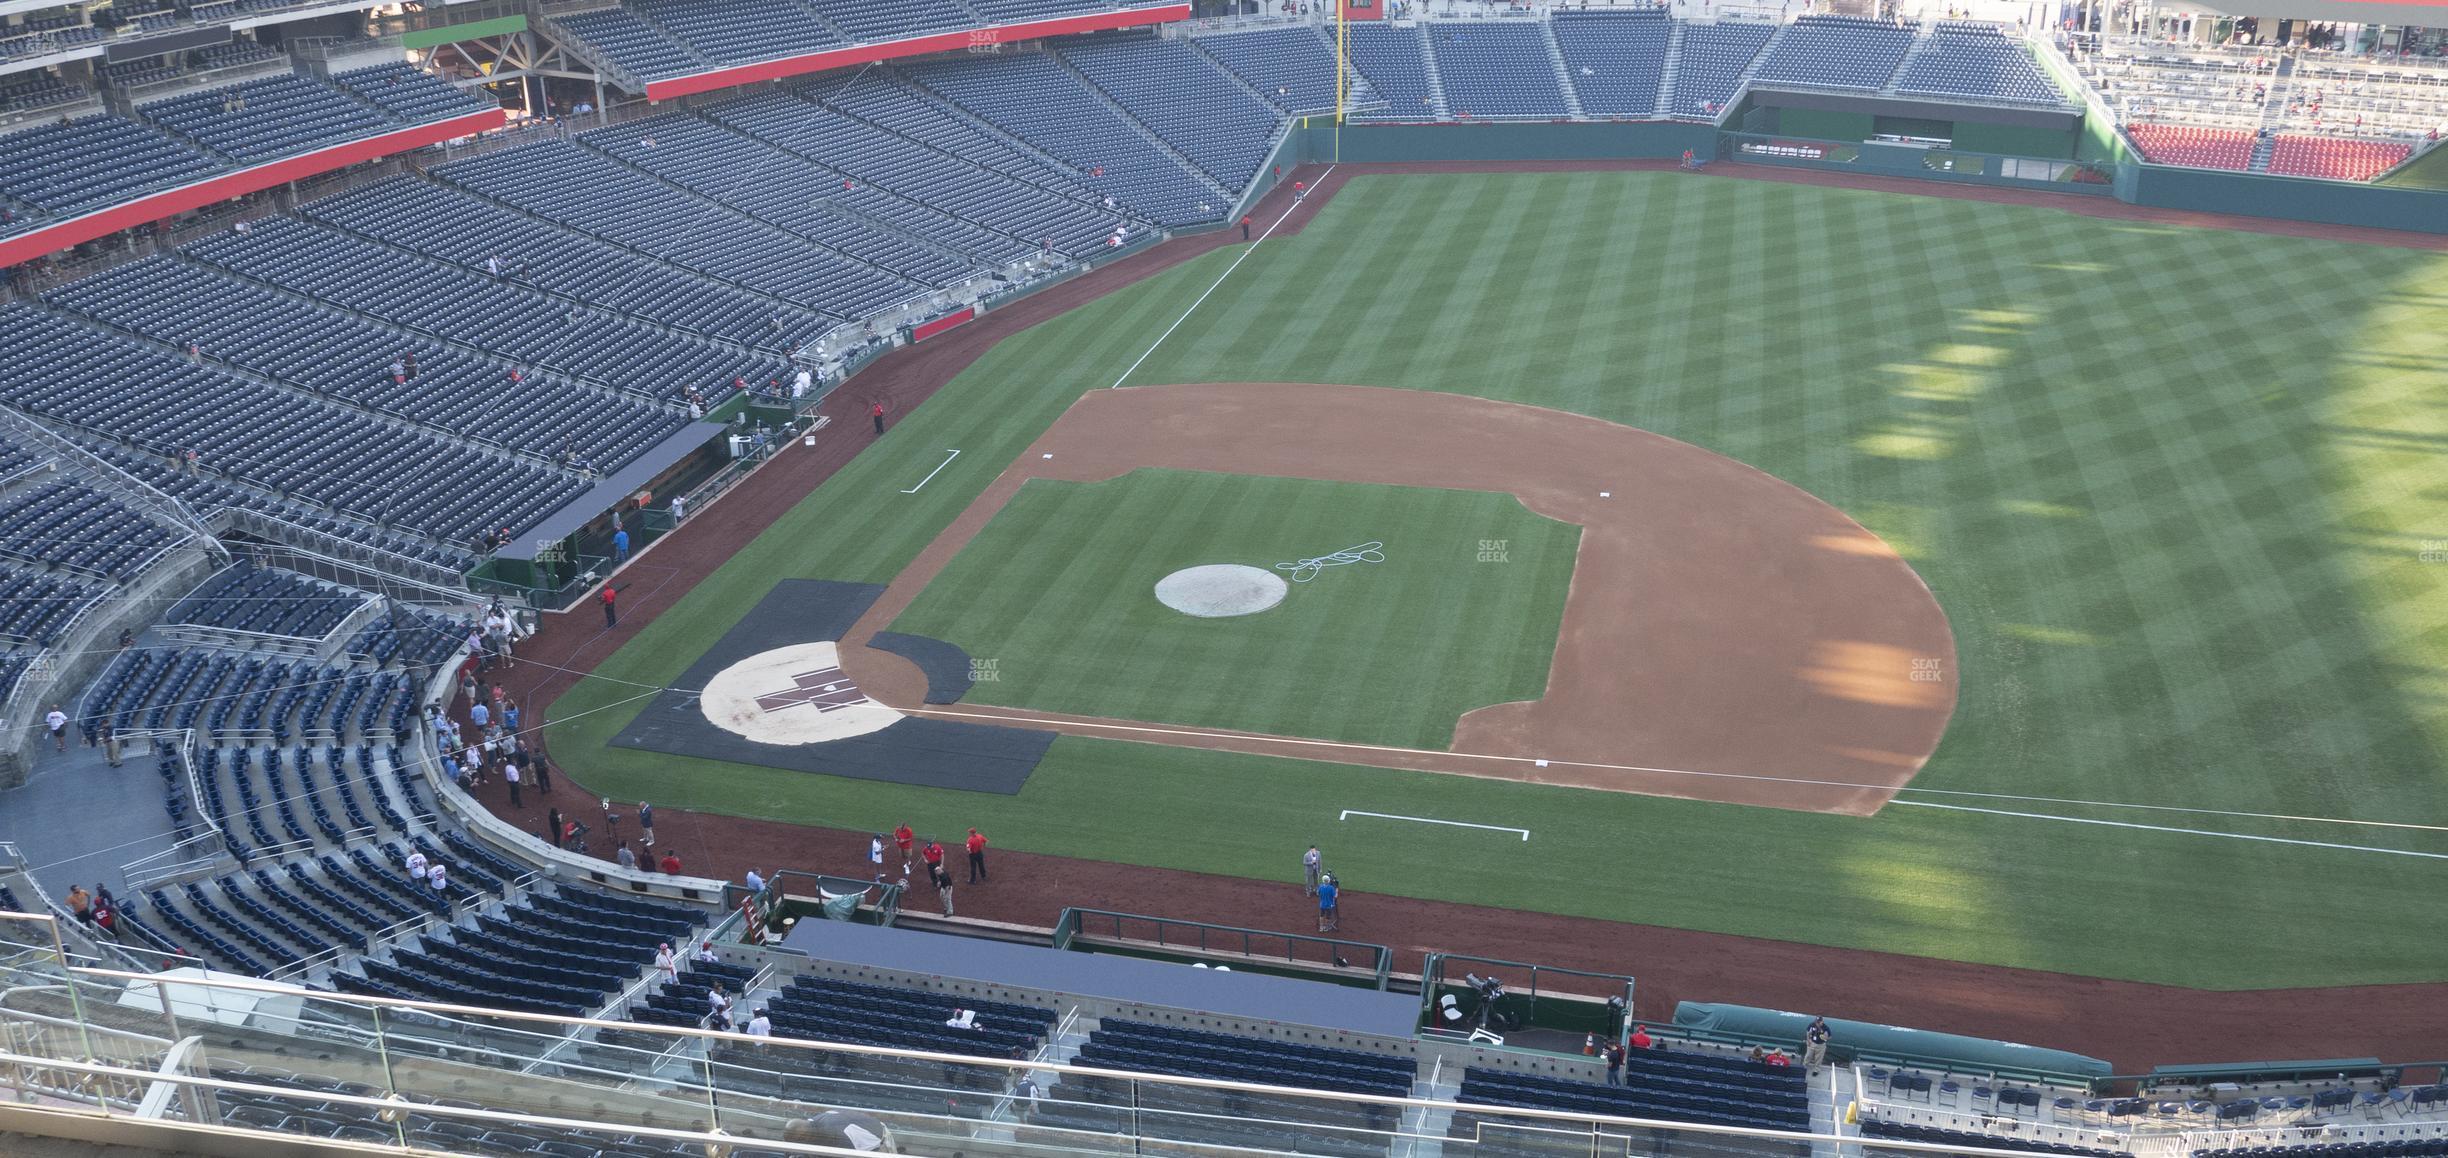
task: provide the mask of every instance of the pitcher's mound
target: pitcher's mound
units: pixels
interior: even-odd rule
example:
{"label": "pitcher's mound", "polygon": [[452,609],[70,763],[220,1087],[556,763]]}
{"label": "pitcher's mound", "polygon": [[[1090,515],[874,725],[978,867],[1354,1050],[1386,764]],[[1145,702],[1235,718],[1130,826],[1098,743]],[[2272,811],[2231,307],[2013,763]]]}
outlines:
{"label": "pitcher's mound", "polygon": [[1275,573],[1245,564],[1198,565],[1171,573],[1155,584],[1155,596],[1165,605],[1190,616],[1208,618],[1241,616],[1268,610],[1283,601],[1289,588],[1287,582]]}

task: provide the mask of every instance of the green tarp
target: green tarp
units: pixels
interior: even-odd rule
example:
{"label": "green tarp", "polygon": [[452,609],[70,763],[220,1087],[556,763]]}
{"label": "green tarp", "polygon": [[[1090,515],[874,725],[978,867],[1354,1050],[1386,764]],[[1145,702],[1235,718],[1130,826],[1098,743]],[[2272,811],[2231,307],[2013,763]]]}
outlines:
{"label": "green tarp", "polygon": [[[1863,1053],[1962,1071],[2054,1074],[2096,1078],[2110,1075],[2114,1068],[2107,1061],[2060,1050],[1886,1025],[1829,1018],[1833,1053],[1842,1056]],[[1783,1042],[1797,1049],[1812,1015],[1727,1004],[1684,1002],[1677,1004],[1673,1022],[1678,1027],[1733,1036]]]}

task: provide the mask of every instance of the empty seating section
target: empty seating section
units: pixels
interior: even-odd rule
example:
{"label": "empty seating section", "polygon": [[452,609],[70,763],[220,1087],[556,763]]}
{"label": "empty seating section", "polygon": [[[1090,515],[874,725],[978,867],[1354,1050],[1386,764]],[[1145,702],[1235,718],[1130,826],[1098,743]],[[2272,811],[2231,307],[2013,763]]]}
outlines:
{"label": "empty seating section", "polygon": [[439,615],[392,605],[392,612],[378,617],[362,628],[345,649],[349,656],[380,666],[396,662],[423,669],[449,660],[468,635],[468,626]]}
{"label": "empty seating section", "polygon": [[437,168],[433,175],[518,209],[710,277],[727,281],[837,319],[861,318],[881,312],[921,293],[921,287],[899,276],[843,259],[804,240],[745,227],[725,207],[670,187],[571,142],[546,142]]}
{"label": "empty seating section", "polygon": [[820,16],[859,43],[875,43],[979,26],[981,21],[955,0],[807,0]]}
{"label": "empty seating section", "polygon": [[1199,181],[1143,136],[1058,62],[1042,53],[977,58],[956,63],[921,65],[910,70],[910,77],[990,123],[1029,142],[1071,168],[1083,183],[1114,198],[1120,205],[1168,226],[1220,219],[1225,197]]}
{"label": "empty seating section", "polygon": [[1395,1096],[1407,1094],[1416,1076],[1417,1065],[1411,1058],[1115,1019],[1105,1019],[1081,1052],[1082,1063],[1115,1069],[1307,1087],[1334,1091]]}
{"label": "empty seating section", "polygon": [[2412,153],[2412,145],[2396,142],[2278,135],[2274,139],[2269,165],[2270,173],[2351,181],[2368,181],[2405,160]]}
{"label": "empty seating section", "polygon": [[265,488],[228,476],[191,473],[181,470],[164,454],[148,453],[88,436],[78,441],[119,469],[176,498],[203,518],[227,511],[279,519],[290,528],[319,538],[308,546],[339,557],[381,559],[382,565],[429,582],[452,583],[477,561],[465,551],[407,527],[377,525],[278,497]]}
{"label": "empty seating section", "polygon": [[646,80],[691,74],[712,67],[708,62],[627,9],[611,8],[554,17],[554,22],[616,66]]}
{"label": "empty seating section", "polygon": [[2305,58],[2298,61],[2292,77],[2293,94],[2301,98],[2280,115],[2279,128],[2327,129],[2360,137],[2398,136],[2410,141],[2448,130],[2448,66],[2415,58],[2402,58],[2381,64]]}
{"label": "empty seating section", "polygon": [[[1997,1149],[2086,1158],[2125,1158],[2126,1150],[2078,1146],[1979,1131],[1956,1130],[1914,1123],[1890,1122],[1873,1118],[1860,1122],[1860,1131],[1865,1137],[1894,1139],[1941,1145]],[[1864,1153],[1882,1155],[1902,1153],[1892,1148],[1866,1147]]]}
{"label": "empty seating section", "polygon": [[[197,345],[205,361],[234,366],[300,391],[339,399],[413,423],[419,436],[485,442],[546,456],[572,449],[598,463],[617,464],[682,423],[680,416],[576,386],[561,378],[423,343],[262,286],[163,258],[150,258],[53,290],[46,300],[120,329],[178,347]],[[222,235],[198,247],[199,256],[219,256],[261,271],[272,263],[263,254],[312,226],[286,222],[291,227]],[[545,495],[578,481],[573,474],[505,458],[500,463],[500,495]],[[408,351],[417,354],[418,372],[412,379],[389,368]],[[302,277],[305,269],[293,260],[273,276]],[[338,465],[326,457],[300,467]]]}
{"label": "empty seating section", "polygon": [[2254,134],[2241,130],[2141,123],[2126,126],[2128,136],[2146,159],[2155,163],[2206,168],[2245,170],[2250,166],[2254,143]]}
{"label": "empty seating section", "polygon": [[102,30],[85,23],[83,15],[64,15],[57,17],[32,17],[14,26],[0,25],[0,59],[39,56],[73,49],[103,38]]}
{"label": "empty seating section", "polygon": [[0,499],[0,556],[116,580],[131,579],[176,544],[179,537],[78,481],[67,480],[44,483]]}
{"label": "empty seating section", "polygon": [[57,574],[0,565],[0,642],[49,645],[57,642],[61,633],[81,613],[106,598],[112,589],[108,585]]}
{"label": "empty seating section", "polygon": [[[108,433],[138,461],[150,457],[156,465],[193,447],[207,470],[334,509],[357,521],[397,524],[440,538],[463,538],[489,525],[523,527],[575,497],[586,485],[576,477],[478,450],[464,442],[403,424],[368,421],[367,413],[207,367],[22,305],[0,306],[0,400],[66,425]],[[142,284],[155,272],[128,265],[113,273]],[[352,366],[362,376],[372,369],[360,360]]]}
{"label": "empty seating section", "polygon": [[397,63],[335,73],[333,81],[353,94],[376,105],[404,123],[413,124],[442,120],[485,110],[487,104],[409,64]]}
{"label": "empty seating section", "polygon": [[[837,94],[834,99],[860,116],[813,105],[793,92],[767,93],[714,105],[705,111],[718,122],[838,172],[857,187],[842,194],[845,206],[999,261],[1034,250],[1050,239],[1058,252],[1077,255],[1094,249],[1110,231],[1115,216],[1092,205],[1087,193],[1050,168],[927,103],[927,99],[885,81]],[[898,121],[920,134],[914,139],[889,127]],[[921,201],[940,212],[915,212]]]}
{"label": "empty seating section", "polygon": [[1433,82],[1428,71],[1419,29],[1370,23],[1349,26],[1347,47],[1351,66],[1362,74],[1385,106],[1367,113],[1360,118],[1405,121],[1434,120],[1439,114]]}
{"label": "empty seating section", "polygon": [[1275,107],[1251,96],[1245,89],[1185,41],[1128,34],[1063,48],[1063,57],[1093,84],[1220,185],[1235,190],[1246,187],[1271,150],[1282,116]]}
{"label": "empty seating section", "polygon": [[251,39],[236,39],[223,44],[206,46],[194,54],[193,61],[196,67],[204,70],[239,67],[273,62],[282,58],[279,50]]}
{"label": "empty seating section", "polygon": [[1556,10],[1551,18],[1551,28],[1584,113],[1593,117],[1646,117],[1655,113],[1673,29],[1663,9],[1599,10]]}
{"label": "empty seating section", "polygon": [[[979,1002],[933,993],[803,975],[765,1002],[777,1036],[1003,1058],[1038,1045],[1057,1017],[1053,1009],[999,1002]],[[961,1029],[947,1025],[955,1006],[974,1010],[977,1029]]]}
{"label": "empty seating section", "polygon": [[[748,356],[548,297],[538,287],[582,282],[587,270],[533,270],[518,282],[408,256],[325,226],[274,218],[243,234],[227,233],[190,245],[188,255],[243,276],[389,323],[428,340],[392,343],[418,351],[418,373],[410,383],[395,382],[388,363],[403,352],[377,344],[354,347],[380,356],[368,367],[360,353],[360,374],[377,382],[368,404],[422,417],[447,416],[477,436],[538,453],[576,455],[605,470],[615,469],[682,425],[681,415],[612,390],[674,395],[691,382],[711,386],[755,370]],[[473,391],[452,376],[461,363],[439,347],[443,340],[475,343],[505,363],[472,369]],[[422,410],[409,400],[420,393],[432,398]],[[518,383],[508,381],[510,366],[524,367]]]}
{"label": "empty seating section", "polygon": [[[1347,1156],[1384,1155],[1386,1135],[1398,1122],[1394,1107],[1341,1103],[1333,1100],[1141,1085],[1108,1078],[1065,1075],[1035,1115],[1039,1125],[1125,1133],[1136,1131],[1175,1141]],[[1111,1069],[1394,1096],[1407,1094],[1418,1071],[1414,1059],[1107,1018],[1080,1051],[1077,1064]]]}
{"label": "empty seating section", "polygon": [[62,217],[96,209],[152,191],[189,183],[211,172],[216,163],[204,153],[149,126],[112,116],[93,116],[0,136],[0,195]]}
{"label": "empty seating section", "polygon": [[362,606],[366,597],[361,593],[328,585],[292,572],[240,564],[219,572],[172,609],[170,622],[320,640]]}
{"label": "empty seating section", "polygon": [[1310,27],[1292,27],[1201,37],[1190,42],[1260,93],[1285,114],[1330,112],[1334,107],[1336,68],[1334,50],[1326,38]]}
{"label": "empty seating section", "polygon": [[652,961],[658,943],[685,944],[702,923],[697,914],[672,906],[573,890],[551,895],[537,894],[461,925],[422,935],[412,946],[395,949],[389,962],[367,958],[357,963],[364,975],[336,974],[332,981],[341,991],[416,998],[567,1016],[590,1016]]}
{"label": "empty seating section", "polygon": [[139,106],[140,114],[239,161],[259,161],[377,133],[392,123],[387,118],[332,89],[299,76],[287,75],[250,81],[237,86],[187,94]]}
{"label": "empty seating section", "polygon": [[1112,0],[967,0],[968,4],[993,23],[1014,23],[1106,11],[1135,6],[1129,2],[1117,3]]}
{"label": "empty seating section", "polygon": [[1761,63],[1755,78],[1760,81],[1827,87],[1879,89],[1887,85],[1918,34],[1914,27],[1855,17],[1811,15],[1797,18]]}
{"label": "empty seating section", "polygon": [[1570,115],[1543,27],[1536,24],[1447,22],[1426,25],[1448,111],[1458,118],[1563,118]]}
{"label": "empty seating section", "polygon": [[221,1091],[214,1096],[224,1123],[235,1128],[286,1133],[361,1145],[396,1146],[402,1141],[421,1154],[539,1155],[556,1158],[702,1158],[702,1147],[610,1126],[587,1129],[456,1116],[418,1108],[434,1104],[459,1109],[486,1109],[477,1102],[412,1093],[400,1095],[411,1105],[391,1121],[367,1105],[331,1099],[330,1095],[380,1097],[386,1092],[375,1087],[324,1076],[259,1067],[215,1069],[211,1076],[257,1086],[282,1087],[281,1095]]}
{"label": "empty seating section", "polygon": [[107,63],[101,67],[101,75],[112,88],[124,91],[180,78],[187,75],[177,62],[165,57]]}
{"label": "empty seating section", "polygon": [[2127,124],[2176,122],[2203,127],[2257,130],[2263,122],[2269,89],[2277,83],[2277,59],[2254,50],[2194,49],[2159,43],[2090,42],[2078,39],[2069,48],[2069,56],[2090,85]]}
{"label": "empty seating section", "polygon": [[686,114],[673,114],[590,133],[580,139],[595,149],[857,261],[888,270],[921,285],[944,286],[978,270],[973,265],[877,227],[833,204],[844,191],[841,176],[822,170],[809,161]]}
{"label": "empty seating section", "polygon": [[[777,356],[788,352],[783,333],[802,333],[825,322],[823,315],[688,273],[656,259],[546,223],[467,192],[423,181],[396,178],[302,207],[302,216],[472,271],[481,271],[490,257],[526,263],[548,283],[549,290],[602,309],[702,336],[746,345]],[[780,331],[772,324],[776,317],[786,322]]]}
{"label": "empty seating section", "polygon": [[1617,1086],[1521,1072],[1473,1067],[1466,1071],[1458,1100],[1467,1105],[1571,1111],[1741,1127],[1801,1131],[1809,1129],[1809,1102],[1804,1078],[1797,1067],[1772,1067],[1728,1054],[1630,1050],[1624,1068],[1624,1085]]}
{"label": "empty seating section", "polygon": [[47,69],[0,79],[0,112],[13,112],[37,110],[71,103],[84,99],[88,94],[84,86],[66,83]]}
{"label": "empty seating section", "polygon": [[2022,42],[1989,25],[1941,23],[1907,66],[1897,85],[1901,91],[1965,96],[2000,101],[2057,105],[2066,103],[2066,96],[2043,74]]}
{"label": "empty seating section", "polygon": [[639,0],[634,10],[677,37],[703,57],[719,64],[736,64],[811,53],[844,46],[847,42],[796,0]]}
{"label": "empty seating section", "polygon": [[1685,28],[1670,107],[1661,111],[1675,117],[1713,119],[1728,105],[1746,73],[1776,30],[1769,24],[1730,22],[1712,25],[1690,25]]}

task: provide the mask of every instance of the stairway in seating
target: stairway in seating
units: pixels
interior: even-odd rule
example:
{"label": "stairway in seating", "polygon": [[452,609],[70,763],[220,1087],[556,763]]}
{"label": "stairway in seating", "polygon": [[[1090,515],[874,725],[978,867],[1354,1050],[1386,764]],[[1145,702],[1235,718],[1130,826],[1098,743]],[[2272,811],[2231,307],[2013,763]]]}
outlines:
{"label": "stairway in seating", "polygon": [[1686,22],[1678,19],[1670,21],[1670,40],[1653,110],[1660,115],[1668,114],[1672,108],[1680,61],[1684,50]]}
{"label": "stairway in seating", "polygon": [[2267,172],[2274,152],[2274,135],[2282,127],[2297,57],[2283,52],[2268,84],[2248,170],[2254,172]]}
{"label": "stairway in seating", "polygon": [[1881,93],[1894,94],[1903,76],[1907,75],[1916,61],[1933,43],[1936,24],[1933,20],[1920,25],[1913,40],[1893,71],[1880,86]]}
{"label": "stairway in seating", "polygon": [[1414,26],[1413,35],[1418,39],[1418,49],[1423,60],[1433,99],[1435,111],[1439,119],[1447,119],[1451,117],[1450,107],[1444,87],[1429,28],[1425,22]]}
{"label": "stairway in seating", "polygon": [[1569,67],[1555,37],[1552,21],[1540,21],[1541,38],[1571,118],[1575,120],[1582,120],[1587,118]]}

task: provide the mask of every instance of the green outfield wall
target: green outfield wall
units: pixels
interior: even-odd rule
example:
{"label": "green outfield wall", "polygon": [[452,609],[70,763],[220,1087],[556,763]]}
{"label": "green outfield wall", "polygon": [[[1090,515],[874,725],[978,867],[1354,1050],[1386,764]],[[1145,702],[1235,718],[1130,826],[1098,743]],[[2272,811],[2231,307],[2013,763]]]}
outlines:
{"label": "green outfield wall", "polygon": [[[1984,124],[1970,140],[2048,150],[2044,153],[1991,152],[1964,147],[1963,130],[1981,122],[1956,122],[1958,149],[1932,149],[1793,134],[1732,133],[1688,122],[1580,122],[1335,125],[1320,119],[1296,127],[1270,165],[1295,159],[1306,163],[1493,162],[1676,158],[1689,149],[1697,158],[1833,170],[1961,184],[1980,184],[2102,196],[2144,206],[2448,234],[2448,192],[2407,184],[2360,185],[2258,174],[2203,171],[2141,163],[2113,130],[2090,117],[2070,128]],[[1781,121],[1822,110],[1772,109]]]}

